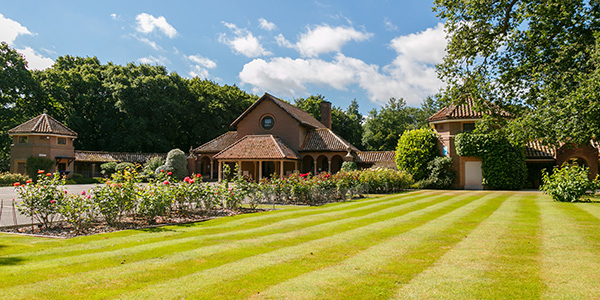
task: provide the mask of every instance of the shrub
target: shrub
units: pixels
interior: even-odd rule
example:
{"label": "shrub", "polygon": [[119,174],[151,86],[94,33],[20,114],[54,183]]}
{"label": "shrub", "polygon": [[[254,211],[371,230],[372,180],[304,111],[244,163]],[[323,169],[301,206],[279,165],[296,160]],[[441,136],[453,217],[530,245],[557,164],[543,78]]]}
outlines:
{"label": "shrub", "polygon": [[341,167],[342,172],[343,171],[352,171],[357,170],[357,166],[355,162],[349,161],[344,161]]}
{"label": "shrub", "polygon": [[137,206],[137,213],[153,223],[156,217],[165,216],[170,212],[173,199],[173,195],[170,188],[171,183],[167,180],[160,182],[156,181],[152,182],[145,186],[145,188],[141,189]]}
{"label": "shrub", "polygon": [[60,203],[57,211],[64,217],[67,222],[71,224],[76,232],[80,233],[88,227],[94,219],[95,215],[95,204],[90,195],[83,191],[81,195],[69,194],[64,197]]}
{"label": "shrub", "polygon": [[36,157],[30,156],[26,161],[26,171],[30,178],[34,179],[34,181],[36,181],[38,177],[38,172],[39,170],[48,171],[52,170],[53,167],[55,163],[53,160],[43,157]]}
{"label": "shrub", "polygon": [[188,174],[187,165],[187,161],[184,152],[179,149],[172,149],[167,155],[166,163],[156,169],[156,173],[160,173],[161,171],[168,172],[172,172],[175,179],[180,180],[184,179]]}
{"label": "shrub", "polygon": [[438,153],[436,148],[437,136],[433,130],[429,129],[417,129],[415,130],[405,131],[398,141],[395,157],[396,165],[399,170],[404,170],[410,174],[411,174],[414,180],[420,180],[427,177],[427,164],[434,159]]}
{"label": "shrub", "polygon": [[155,156],[150,158],[146,160],[146,162],[143,167],[143,174],[148,177],[153,175],[155,170],[164,164],[165,162],[164,158],[163,158],[159,156]]}
{"label": "shrub", "polygon": [[53,174],[49,173],[44,174],[44,171],[40,170],[38,173],[38,179],[35,183],[29,180],[23,184],[15,184],[17,194],[22,201],[18,207],[19,212],[24,215],[35,219],[44,227],[48,227],[57,218],[58,209],[66,194],[66,191],[61,190],[59,186],[64,185],[64,179],[57,173]]}
{"label": "shrub", "polygon": [[429,177],[425,179],[418,182],[417,185],[418,188],[445,189],[450,188],[454,181],[456,175],[453,169],[453,161],[451,157],[437,157],[428,164],[427,169],[429,173]]}
{"label": "shrub", "polygon": [[586,194],[588,190],[594,192],[598,185],[598,179],[590,181],[588,177],[588,169],[584,167],[565,163],[561,167],[555,166],[551,175],[544,170],[542,171],[543,185],[540,186],[540,190],[546,194],[551,196],[553,200],[563,202],[574,202],[587,199]]}
{"label": "shrub", "polygon": [[101,168],[101,172],[104,176],[109,177],[114,173],[116,172],[117,163],[115,162],[108,162],[103,164],[99,167]]}
{"label": "shrub", "polygon": [[137,194],[139,190],[137,184],[139,180],[139,177],[135,171],[126,171],[122,172],[117,172],[111,175],[111,179],[107,181],[105,185],[96,185],[92,191],[94,196],[93,199],[99,211],[104,217],[106,222],[111,225],[118,225],[126,214],[134,209],[137,202]]}
{"label": "shrub", "polygon": [[17,182],[22,183],[27,182],[25,181],[31,180],[29,176],[16,173],[12,173],[7,172],[3,173],[0,173],[0,186],[10,186]]}
{"label": "shrub", "polygon": [[121,172],[127,170],[131,170],[129,171],[136,170],[136,166],[132,163],[128,162],[121,162],[116,165],[115,170],[117,172]]}

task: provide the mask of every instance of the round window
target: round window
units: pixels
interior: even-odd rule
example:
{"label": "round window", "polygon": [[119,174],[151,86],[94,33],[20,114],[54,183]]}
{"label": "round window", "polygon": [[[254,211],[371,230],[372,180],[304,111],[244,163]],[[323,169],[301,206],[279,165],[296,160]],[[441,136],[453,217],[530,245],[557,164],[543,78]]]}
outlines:
{"label": "round window", "polygon": [[261,127],[265,130],[269,130],[273,128],[274,126],[274,118],[271,116],[266,116],[262,118],[261,123]]}

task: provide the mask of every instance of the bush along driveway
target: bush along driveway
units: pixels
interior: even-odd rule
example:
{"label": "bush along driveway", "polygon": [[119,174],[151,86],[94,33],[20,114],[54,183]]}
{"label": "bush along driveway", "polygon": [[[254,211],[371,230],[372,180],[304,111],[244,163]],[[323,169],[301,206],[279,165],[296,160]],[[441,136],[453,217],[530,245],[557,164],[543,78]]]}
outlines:
{"label": "bush along driveway", "polygon": [[127,231],[61,240],[0,234],[0,289],[3,299],[45,299],[52,298],[83,299],[129,298],[142,299],[230,299],[234,298],[321,299],[508,299],[512,298],[531,299],[547,298],[590,299],[600,294],[600,220],[600,206],[586,203],[559,203],[538,192],[454,191],[424,191],[413,192],[314,207],[302,207],[222,218],[196,224]]}

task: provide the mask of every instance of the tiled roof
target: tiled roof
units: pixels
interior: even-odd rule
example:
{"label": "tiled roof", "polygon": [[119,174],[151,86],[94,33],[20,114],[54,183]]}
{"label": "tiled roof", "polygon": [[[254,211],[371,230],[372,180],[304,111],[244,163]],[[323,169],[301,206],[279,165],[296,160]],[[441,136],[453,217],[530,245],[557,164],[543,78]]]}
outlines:
{"label": "tiled roof", "polygon": [[348,151],[348,147],[353,151],[358,151],[358,149],[348,142],[336,134],[328,128],[321,128],[312,130],[308,133],[299,151]]}
{"label": "tiled roof", "polygon": [[198,147],[192,150],[192,152],[197,153],[216,153],[221,151],[234,143],[237,139],[237,131],[229,131]]}
{"label": "tiled roof", "polygon": [[269,100],[277,105],[286,112],[293,118],[303,125],[308,127],[315,128],[325,128],[327,127],[306,112],[294,106],[271,95],[266,92],[261,98],[252,105],[233,122],[230,126],[234,127],[248,114],[257,106],[264,101]]}
{"label": "tiled roof", "polygon": [[529,141],[525,147],[525,154],[527,159],[551,159],[555,158],[555,151],[554,147],[550,147],[546,145],[544,145],[538,141]]}
{"label": "tiled roof", "polygon": [[221,160],[234,159],[293,159],[295,160],[300,159],[299,155],[292,150],[282,139],[274,135],[247,135],[214,156],[214,158]]}
{"label": "tiled roof", "polygon": [[356,162],[371,163],[373,163],[383,161],[395,161],[395,151],[365,151],[361,152],[357,152]]}
{"label": "tiled roof", "polygon": [[9,134],[33,133],[48,134],[53,134],[70,136],[77,137],[77,133],[55,119],[48,115],[44,113],[28,121],[13,128],[8,131]]}
{"label": "tiled roof", "polygon": [[161,153],[139,153],[117,152],[91,151],[75,150],[75,160],[78,162],[122,162],[141,163],[145,163],[147,159],[158,156],[165,158],[167,154]]}
{"label": "tiled roof", "polygon": [[[474,102],[470,99],[459,105],[452,104],[441,109],[432,116],[428,118],[429,123],[430,122],[453,119],[479,119],[488,114],[493,112],[489,109],[482,112],[474,110]],[[500,115],[504,117],[509,117],[510,114],[496,106],[492,104],[488,105],[493,108]]]}

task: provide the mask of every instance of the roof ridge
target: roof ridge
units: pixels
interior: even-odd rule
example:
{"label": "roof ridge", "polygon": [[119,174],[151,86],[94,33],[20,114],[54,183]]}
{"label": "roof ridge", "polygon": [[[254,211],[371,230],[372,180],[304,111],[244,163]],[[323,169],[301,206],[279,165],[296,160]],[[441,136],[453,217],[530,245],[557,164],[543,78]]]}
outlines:
{"label": "roof ridge", "polygon": [[274,135],[270,134],[270,135],[273,140],[279,147],[277,147],[281,155],[284,157],[286,156],[282,149],[281,145],[280,147],[280,142],[276,139]]}
{"label": "roof ridge", "polygon": [[33,131],[39,130],[39,127],[41,123],[44,119],[45,116],[47,116],[46,114],[42,114],[33,127],[32,130]]}
{"label": "roof ridge", "polygon": [[347,148],[351,146],[350,145],[349,143],[345,141],[334,132],[330,129],[328,128],[324,128],[326,129],[332,133],[336,139],[340,142],[345,146],[346,146]]}
{"label": "roof ridge", "polygon": [[215,157],[222,153],[223,152],[227,151],[230,148],[237,144],[243,140],[244,140],[249,136],[247,135],[239,139],[225,148],[214,155],[212,156]]}

